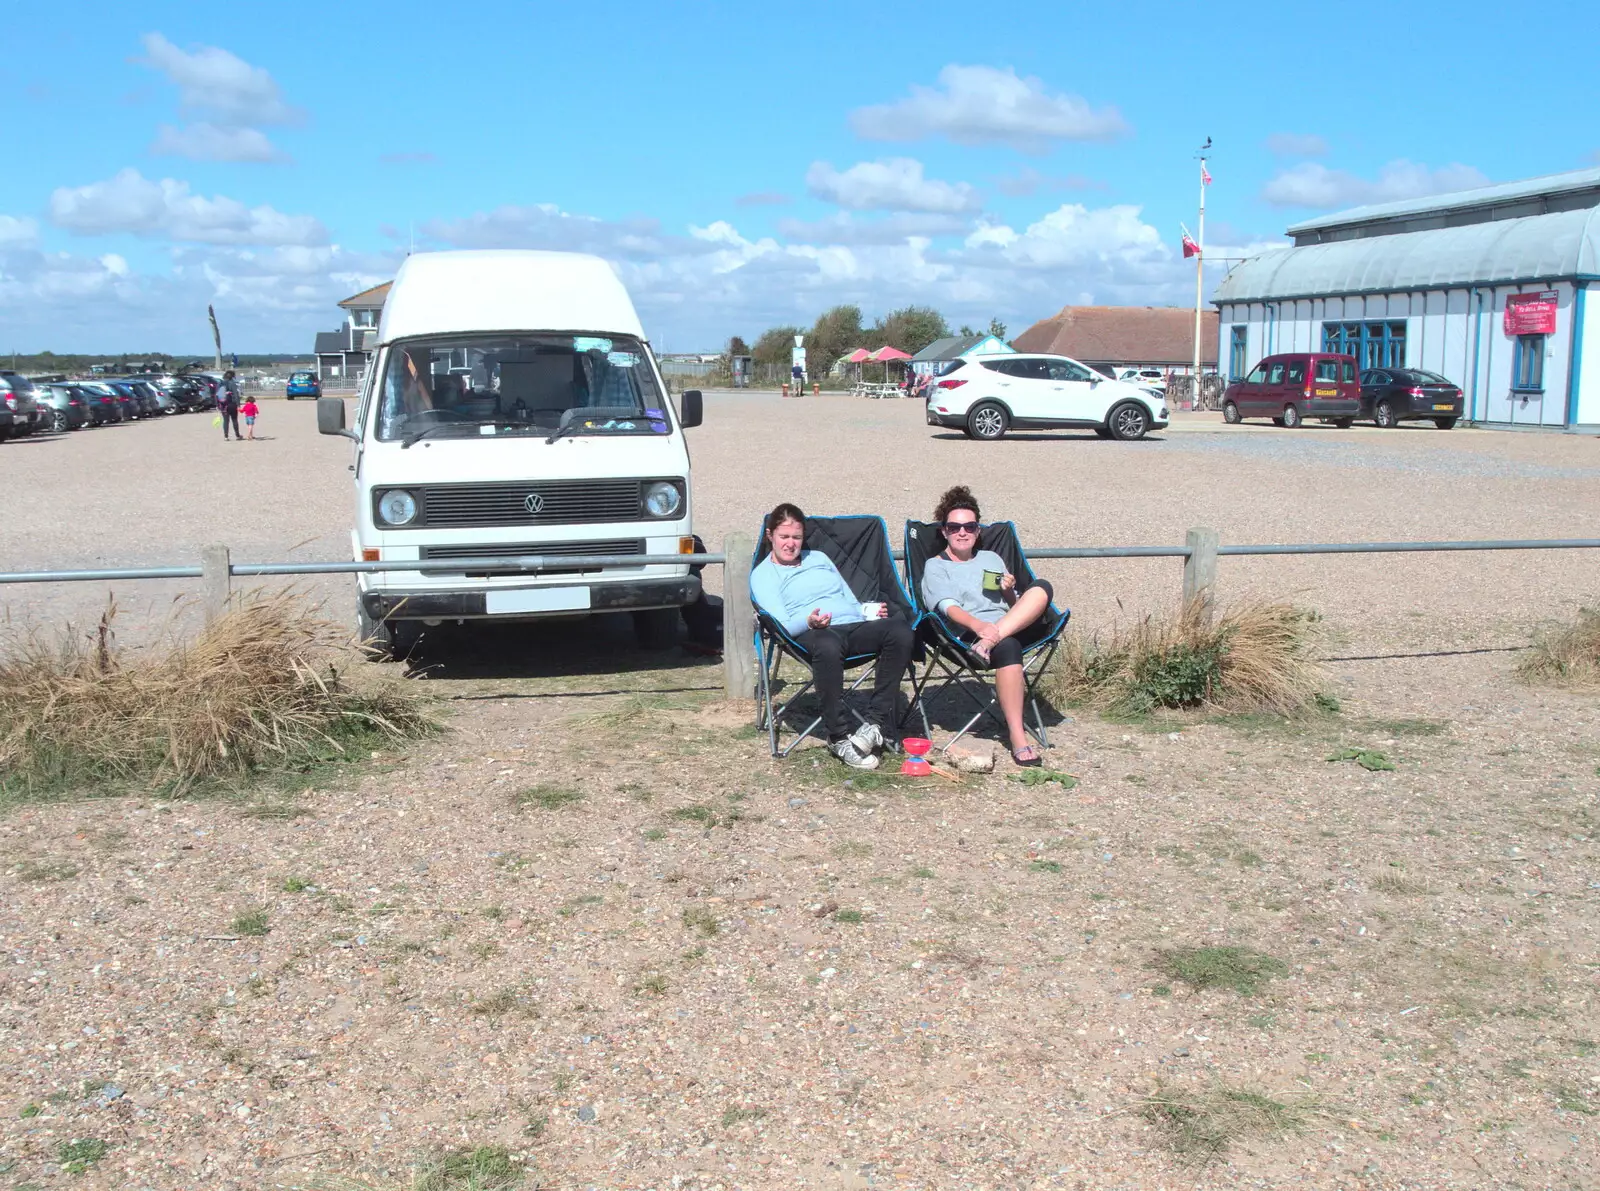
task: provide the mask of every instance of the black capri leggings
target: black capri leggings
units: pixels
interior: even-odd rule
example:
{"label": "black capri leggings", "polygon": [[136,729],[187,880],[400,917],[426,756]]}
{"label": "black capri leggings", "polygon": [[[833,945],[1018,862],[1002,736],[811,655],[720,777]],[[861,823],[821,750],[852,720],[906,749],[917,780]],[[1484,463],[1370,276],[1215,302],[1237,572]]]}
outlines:
{"label": "black capri leggings", "polygon": [[[990,653],[989,664],[991,669],[1021,665],[1024,648],[1044,634],[1042,619],[1027,626],[1019,633],[1005,638],[998,642]],[[1053,586],[1046,580],[1036,578],[1019,592],[1041,588],[1046,593],[1047,603],[1053,603]],[[977,639],[974,633],[963,631],[961,638],[969,643]]]}

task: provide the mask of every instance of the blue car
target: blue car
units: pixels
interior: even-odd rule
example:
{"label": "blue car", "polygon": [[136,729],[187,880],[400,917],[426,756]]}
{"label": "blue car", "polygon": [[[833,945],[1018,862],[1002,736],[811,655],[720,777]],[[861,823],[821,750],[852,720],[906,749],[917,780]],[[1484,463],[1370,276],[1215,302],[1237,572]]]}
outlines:
{"label": "blue car", "polygon": [[322,395],[320,381],[315,373],[310,371],[298,371],[291,374],[288,380],[286,390],[286,399],[291,400],[303,396],[314,398],[318,398]]}

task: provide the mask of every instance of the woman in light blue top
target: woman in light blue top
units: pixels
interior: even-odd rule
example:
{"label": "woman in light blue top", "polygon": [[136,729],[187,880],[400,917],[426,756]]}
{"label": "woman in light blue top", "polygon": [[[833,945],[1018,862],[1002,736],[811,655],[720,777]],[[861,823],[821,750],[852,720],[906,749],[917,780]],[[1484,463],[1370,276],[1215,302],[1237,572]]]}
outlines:
{"label": "woman in light blue top", "polygon": [[943,494],[933,517],[946,543],[945,549],[926,563],[922,579],[923,604],[954,624],[973,656],[994,669],[996,694],[1006,721],[1013,760],[1021,766],[1041,765],[1039,750],[1029,742],[1023,719],[1025,684],[1022,666],[1022,647],[1035,632],[1053,597],[1051,585],[1043,579],[1024,580],[1023,588],[996,552],[977,549],[981,527],[978,502],[967,487],[955,485]]}
{"label": "woman in light blue top", "polygon": [[[809,658],[832,753],[852,768],[873,769],[879,764],[877,753],[894,734],[899,685],[910,663],[915,638],[911,627],[900,615],[890,615],[886,603],[860,603],[830,558],[821,551],[804,550],[805,515],[796,505],[784,501],[768,515],[766,534],[771,551],[750,573],[750,596],[758,609],[776,621],[804,648]],[[868,655],[875,656],[875,683],[866,723],[848,734],[843,701],[843,659]]]}

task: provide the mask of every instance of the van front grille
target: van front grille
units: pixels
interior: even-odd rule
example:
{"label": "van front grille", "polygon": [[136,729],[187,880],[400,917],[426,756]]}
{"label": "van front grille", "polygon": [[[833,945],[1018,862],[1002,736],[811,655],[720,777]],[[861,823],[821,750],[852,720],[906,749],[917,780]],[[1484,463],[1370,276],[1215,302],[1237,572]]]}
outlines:
{"label": "van front grille", "polygon": [[641,520],[641,479],[624,479],[443,485],[423,487],[416,527],[490,527],[523,525],[622,522]]}
{"label": "van front grille", "polygon": [[[576,556],[615,556],[622,557],[646,554],[647,542],[643,539],[580,541],[581,542],[443,545],[425,546],[420,549],[420,558],[432,560],[461,560],[465,562],[477,559],[529,556],[561,557]],[[540,574],[569,574],[600,569],[592,566],[546,568]],[[486,574],[481,571],[476,572],[463,568],[465,574]]]}

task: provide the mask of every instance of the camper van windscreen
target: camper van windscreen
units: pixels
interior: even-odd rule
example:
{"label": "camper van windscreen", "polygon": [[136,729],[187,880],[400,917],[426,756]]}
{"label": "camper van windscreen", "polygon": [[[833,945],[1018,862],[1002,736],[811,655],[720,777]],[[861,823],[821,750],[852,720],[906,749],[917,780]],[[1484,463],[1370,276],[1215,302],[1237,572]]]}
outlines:
{"label": "camper van windscreen", "polygon": [[[391,346],[378,400],[376,436],[380,441],[410,440],[425,432],[429,438],[551,432],[565,425],[567,434],[608,433],[668,434],[669,418],[645,345],[630,337],[553,335],[415,340]],[[595,419],[584,419],[584,409],[596,409]]]}

